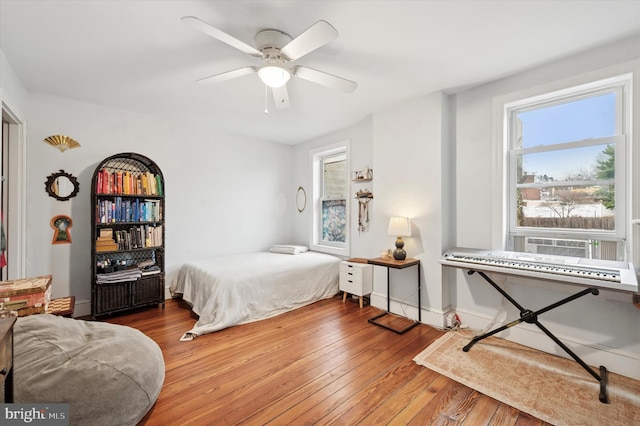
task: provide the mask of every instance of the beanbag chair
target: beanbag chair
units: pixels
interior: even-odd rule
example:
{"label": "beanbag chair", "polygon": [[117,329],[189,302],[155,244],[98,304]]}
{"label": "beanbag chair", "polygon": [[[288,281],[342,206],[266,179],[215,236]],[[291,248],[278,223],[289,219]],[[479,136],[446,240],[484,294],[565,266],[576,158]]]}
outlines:
{"label": "beanbag chair", "polygon": [[14,403],[68,403],[70,425],[136,425],[154,404],[160,392],[165,376],[164,360],[159,346],[150,338],[138,330],[129,327],[99,322],[84,321],[47,314],[19,317],[14,327]]}

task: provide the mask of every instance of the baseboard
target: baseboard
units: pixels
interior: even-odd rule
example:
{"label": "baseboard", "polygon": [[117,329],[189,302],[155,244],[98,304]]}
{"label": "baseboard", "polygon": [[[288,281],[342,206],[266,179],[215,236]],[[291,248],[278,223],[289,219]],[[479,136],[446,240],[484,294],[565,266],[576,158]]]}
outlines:
{"label": "baseboard", "polygon": [[[605,366],[608,371],[638,380],[640,380],[640,360],[636,354],[620,349],[608,347],[592,342],[583,341],[572,336],[562,335],[549,328],[552,333],[564,344],[587,364],[594,367]],[[570,355],[557,345],[535,325],[531,324],[521,323],[498,334],[495,336],[552,354],[571,359]],[[477,334],[481,334],[499,327],[514,319],[500,317],[496,319],[487,315],[465,310],[455,309],[462,319],[464,326],[474,330],[478,330]],[[544,326],[544,321],[540,321]]]}
{"label": "baseboard", "polygon": [[[572,336],[568,336],[553,332],[555,336],[587,364],[594,367],[605,366],[608,371],[638,380],[640,380],[640,361],[635,354],[624,350],[611,348],[595,343],[583,341]],[[492,330],[505,324],[512,319],[502,318],[496,318],[480,313],[448,307],[441,312],[422,307],[421,323],[427,324],[437,328],[445,328],[447,314],[452,311],[456,311],[461,317],[465,327],[475,330],[481,335],[481,330]],[[511,341],[548,353],[571,359],[569,355],[539,329],[534,325],[524,323],[509,328],[496,336]],[[392,299],[390,303],[390,312],[412,319],[417,320],[418,316],[416,307],[405,304]],[[387,309],[387,299],[385,294],[371,293],[371,306],[385,310]]]}
{"label": "baseboard", "polygon": [[[91,301],[87,299],[81,300],[76,299],[74,311],[72,317],[77,318],[82,317],[86,317],[91,316]],[[165,300],[172,299],[171,293],[168,286],[165,286]]]}
{"label": "baseboard", "polygon": [[[436,328],[445,328],[447,314],[453,310],[450,306],[441,311],[436,310],[429,308],[421,307],[421,311],[420,322],[424,324],[430,325]],[[418,321],[418,308],[415,306],[409,305],[403,302],[391,299],[390,304],[390,312],[414,320]],[[370,297],[370,305],[380,309],[387,310],[387,299],[386,295],[373,292]]]}
{"label": "baseboard", "polygon": [[84,317],[91,316],[91,301],[87,299],[81,300],[76,299],[75,304],[74,311],[72,315],[73,318],[80,317]]}

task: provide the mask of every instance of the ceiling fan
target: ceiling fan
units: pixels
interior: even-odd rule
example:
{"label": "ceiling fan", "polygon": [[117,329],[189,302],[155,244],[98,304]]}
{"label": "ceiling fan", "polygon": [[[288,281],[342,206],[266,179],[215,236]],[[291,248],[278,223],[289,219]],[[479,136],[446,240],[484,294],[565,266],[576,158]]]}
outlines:
{"label": "ceiling fan", "polygon": [[327,22],[322,20],[318,21],[294,39],[282,31],[270,29],[262,30],[255,35],[255,48],[193,16],[185,16],[181,20],[196,29],[252,56],[260,58],[265,62],[262,66],[248,66],[203,78],[196,80],[217,83],[257,72],[264,84],[272,89],[276,107],[280,110],[289,106],[288,92],[286,86],[287,81],[293,76],[325,86],[349,93],[353,92],[357,87],[357,83],[334,75],[299,65],[289,66],[290,63],[326,44],[338,36],[337,30]]}

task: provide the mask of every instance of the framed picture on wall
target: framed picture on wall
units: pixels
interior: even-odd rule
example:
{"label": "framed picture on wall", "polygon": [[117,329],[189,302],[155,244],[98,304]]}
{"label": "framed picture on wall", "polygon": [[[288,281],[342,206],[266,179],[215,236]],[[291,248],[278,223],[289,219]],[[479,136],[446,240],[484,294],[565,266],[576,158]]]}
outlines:
{"label": "framed picture on wall", "polygon": [[57,215],[52,218],[50,222],[50,226],[54,229],[54,234],[52,244],[70,244],[72,241],[70,231],[73,222],[69,216],[63,215]]}

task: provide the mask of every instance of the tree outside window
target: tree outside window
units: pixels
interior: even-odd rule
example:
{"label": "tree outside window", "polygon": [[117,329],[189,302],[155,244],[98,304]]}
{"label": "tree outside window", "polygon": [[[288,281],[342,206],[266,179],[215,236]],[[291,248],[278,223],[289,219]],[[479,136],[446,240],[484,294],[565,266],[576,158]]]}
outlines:
{"label": "tree outside window", "polygon": [[509,145],[509,218],[509,234],[514,246],[524,247],[526,237],[567,238],[587,241],[602,240],[625,243],[625,207],[615,205],[626,200],[617,194],[625,194],[626,169],[615,170],[626,162],[615,161],[617,156],[623,157],[626,151],[625,122],[629,121],[625,116],[624,95],[628,90],[629,81],[626,76],[600,83],[595,82],[578,88],[511,103],[505,108],[508,125]]}

